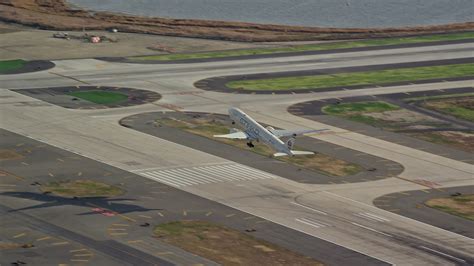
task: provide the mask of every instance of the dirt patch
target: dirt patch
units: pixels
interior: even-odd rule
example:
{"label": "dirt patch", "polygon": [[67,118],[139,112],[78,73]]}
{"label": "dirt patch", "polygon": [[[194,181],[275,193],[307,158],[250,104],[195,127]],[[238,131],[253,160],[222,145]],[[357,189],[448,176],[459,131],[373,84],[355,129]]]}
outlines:
{"label": "dirt patch", "polygon": [[24,156],[12,150],[0,149],[0,161],[7,160],[15,160],[24,158]]}
{"label": "dirt patch", "polygon": [[428,200],[425,204],[430,207],[438,209],[449,213],[469,219],[474,221],[474,195],[458,195],[460,196],[455,196],[448,198],[440,198],[432,199]]}
{"label": "dirt patch", "polygon": [[0,243],[0,250],[7,250],[14,249],[25,248],[28,246],[24,246],[28,244],[13,243]]}
{"label": "dirt patch", "polygon": [[323,264],[313,259],[264,241],[260,240],[248,235],[226,227],[201,221],[179,221],[160,225],[155,228],[154,233],[159,239],[205,258],[224,265],[292,265],[321,265]]}
{"label": "dirt patch", "polygon": [[463,119],[474,122],[474,97],[462,97],[447,99],[431,100],[423,102],[422,106],[426,108],[453,116],[458,118]]}
{"label": "dirt patch", "polygon": [[427,123],[425,122],[432,123],[441,122],[440,120],[432,118],[432,117],[415,112],[404,109],[398,109],[400,110],[386,111],[382,112],[364,113],[364,116],[372,117],[378,119],[390,122],[409,123]]}
{"label": "dirt patch", "polygon": [[474,22],[434,26],[391,28],[372,28],[368,29],[358,28],[325,28],[271,25],[247,23],[199,20],[179,19],[170,19],[143,17],[103,12],[90,12],[86,10],[74,9],[67,5],[64,0],[1,0],[0,18],[6,22],[12,22],[44,29],[61,30],[80,30],[84,28],[91,30],[100,30],[116,28],[120,31],[129,32],[213,39],[243,41],[289,41],[322,40],[387,37],[438,33],[450,31],[454,32],[459,31],[474,30]]}
{"label": "dirt patch", "polygon": [[432,132],[408,133],[411,135],[421,139],[440,144],[447,144],[460,149],[470,152],[474,152],[474,132],[445,131],[434,131]]}

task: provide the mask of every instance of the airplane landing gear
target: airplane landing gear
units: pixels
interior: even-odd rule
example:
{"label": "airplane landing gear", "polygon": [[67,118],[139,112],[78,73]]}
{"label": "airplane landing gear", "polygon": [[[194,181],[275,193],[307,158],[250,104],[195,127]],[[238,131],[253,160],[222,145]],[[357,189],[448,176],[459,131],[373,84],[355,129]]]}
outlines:
{"label": "airplane landing gear", "polygon": [[251,142],[247,142],[247,146],[251,148],[255,147],[253,146],[255,145]]}

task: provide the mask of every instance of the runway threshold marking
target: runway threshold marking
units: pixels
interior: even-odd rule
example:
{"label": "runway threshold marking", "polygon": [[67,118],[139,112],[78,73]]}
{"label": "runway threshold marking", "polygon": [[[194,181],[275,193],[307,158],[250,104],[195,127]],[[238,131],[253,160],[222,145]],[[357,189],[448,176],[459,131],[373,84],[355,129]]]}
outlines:
{"label": "runway threshold marking", "polygon": [[294,202],[291,202],[291,204],[299,206],[303,208],[309,209],[310,210],[324,215],[328,215],[327,213],[313,208]]}

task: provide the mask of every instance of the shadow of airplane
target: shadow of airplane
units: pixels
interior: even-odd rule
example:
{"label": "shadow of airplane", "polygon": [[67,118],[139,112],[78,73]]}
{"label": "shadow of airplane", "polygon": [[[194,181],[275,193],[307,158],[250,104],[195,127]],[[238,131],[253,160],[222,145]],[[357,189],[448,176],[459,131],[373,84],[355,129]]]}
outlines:
{"label": "shadow of airplane", "polygon": [[[0,195],[5,196],[14,197],[44,202],[40,204],[17,209],[10,211],[12,212],[51,207],[68,205],[92,208],[101,208],[121,214],[136,212],[145,212],[155,210],[163,210],[161,209],[151,209],[131,204],[121,203],[118,201],[124,201],[133,200],[135,199],[121,198],[110,199],[106,197],[81,197],[69,198],[48,194],[29,192],[2,192]],[[90,212],[78,214],[79,215],[97,214],[97,211],[92,211]]]}

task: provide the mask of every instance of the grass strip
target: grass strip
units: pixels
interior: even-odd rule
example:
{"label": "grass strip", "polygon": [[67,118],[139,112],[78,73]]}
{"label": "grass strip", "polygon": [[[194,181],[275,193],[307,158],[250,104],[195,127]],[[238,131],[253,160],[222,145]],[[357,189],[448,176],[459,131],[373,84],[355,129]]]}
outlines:
{"label": "grass strip", "polygon": [[313,259],[273,244],[266,241],[260,240],[249,235],[233,229],[212,223],[201,221],[176,221],[161,224],[155,227],[154,234],[161,240],[197,255],[206,258],[222,265],[271,265],[280,266],[291,264],[291,265],[314,266],[322,265],[321,263]]}
{"label": "grass strip", "polygon": [[443,113],[462,119],[469,121],[474,122],[474,96],[467,97],[462,97],[456,98],[442,99],[430,100],[422,103],[422,106],[429,109]]}
{"label": "grass strip", "polygon": [[[210,121],[197,119],[193,119],[188,121],[167,118],[163,118],[156,121],[159,123],[171,127],[178,128],[188,132],[230,145],[231,145],[244,150],[248,150],[264,156],[272,156],[274,152],[271,148],[264,144],[256,142],[254,143],[255,147],[251,148],[247,147],[246,141],[220,138],[214,138],[213,135],[218,134],[226,134],[230,132],[228,126],[217,121]],[[344,161],[325,154],[317,153],[313,155],[309,155],[289,157],[276,157],[275,159],[289,163],[300,167],[327,175],[341,177],[355,174],[363,170],[361,166]],[[296,150],[301,148],[295,147]]]}
{"label": "grass strip", "polygon": [[0,61],[0,73],[6,73],[15,70],[19,69],[25,65],[26,61],[19,59],[15,59],[17,60],[6,60]]}
{"label": "grass strip", "polygon": [[464,33],[445,34],[421,36],[393,38],[372,39],[368,40],[352,41],[336,42],[316,44],[269,48],[245,49],[237,50],[219,51],[195,53],[185,53],[158,55],[144,56],[130,57],[127,59],[136,60],[142,60],[165,61],[180,60],[203,59],[242,56],[272,54],[294,52],[316,51],[327,50],[362,47],[381,46],[402,44],[411,43],[418,43],[442,41],[472,39],[474,38],[474,32],[466,32]]}
{"label": "grass strip", "polygon": [[439,198],[431,199],[425,202],[426,205],[433,208],[446,212],[450,214],[462,217],[466,219],[474,221],[474,195],[462,195],[458,196],[454,196],[447,198]]}
{"label": "grass strip", "polygon": [[128,97],[128,96],[124,94],[116,92],[102,91],[79,91],[75,92],[71,92],[67,94],[81,99],[82,99],[98,104],[111,104],[118,103],[124,101],[129,98]]}
{"label": "grass strip", "polygon": [[124,191],[117,187],[103,183],[90,180],[74,180],[72,181],[52,182],[42,185],[41,188],[42,191],[47,191],[60,196],[93,197],[108,197],[120,195],[124,193]]}
{"label": "grass strip", "polygon": [[404,101],[409,102],[424,101],[442,99],[447,99],[452,98],[465,97],[474,96],[474,92],[470,93],[462,93],[454,94],[440,95],[428,96],[424,96],[408,98],[403,99]]}
{"label": "grass strip", "polygon": [[380,85],[397,82],[415,81],[442,78],[452,78],[470,76],[474,76],[474,64],[470,63],[468,64],[459,64],[409,68],[405,68],[359,72],[343,73],[328,75],[321,75],[301,76],[278,78],[232,81],[226,84],[228,88],[260,91],[294,90],[313,89],[335,87],[361,85]]}

